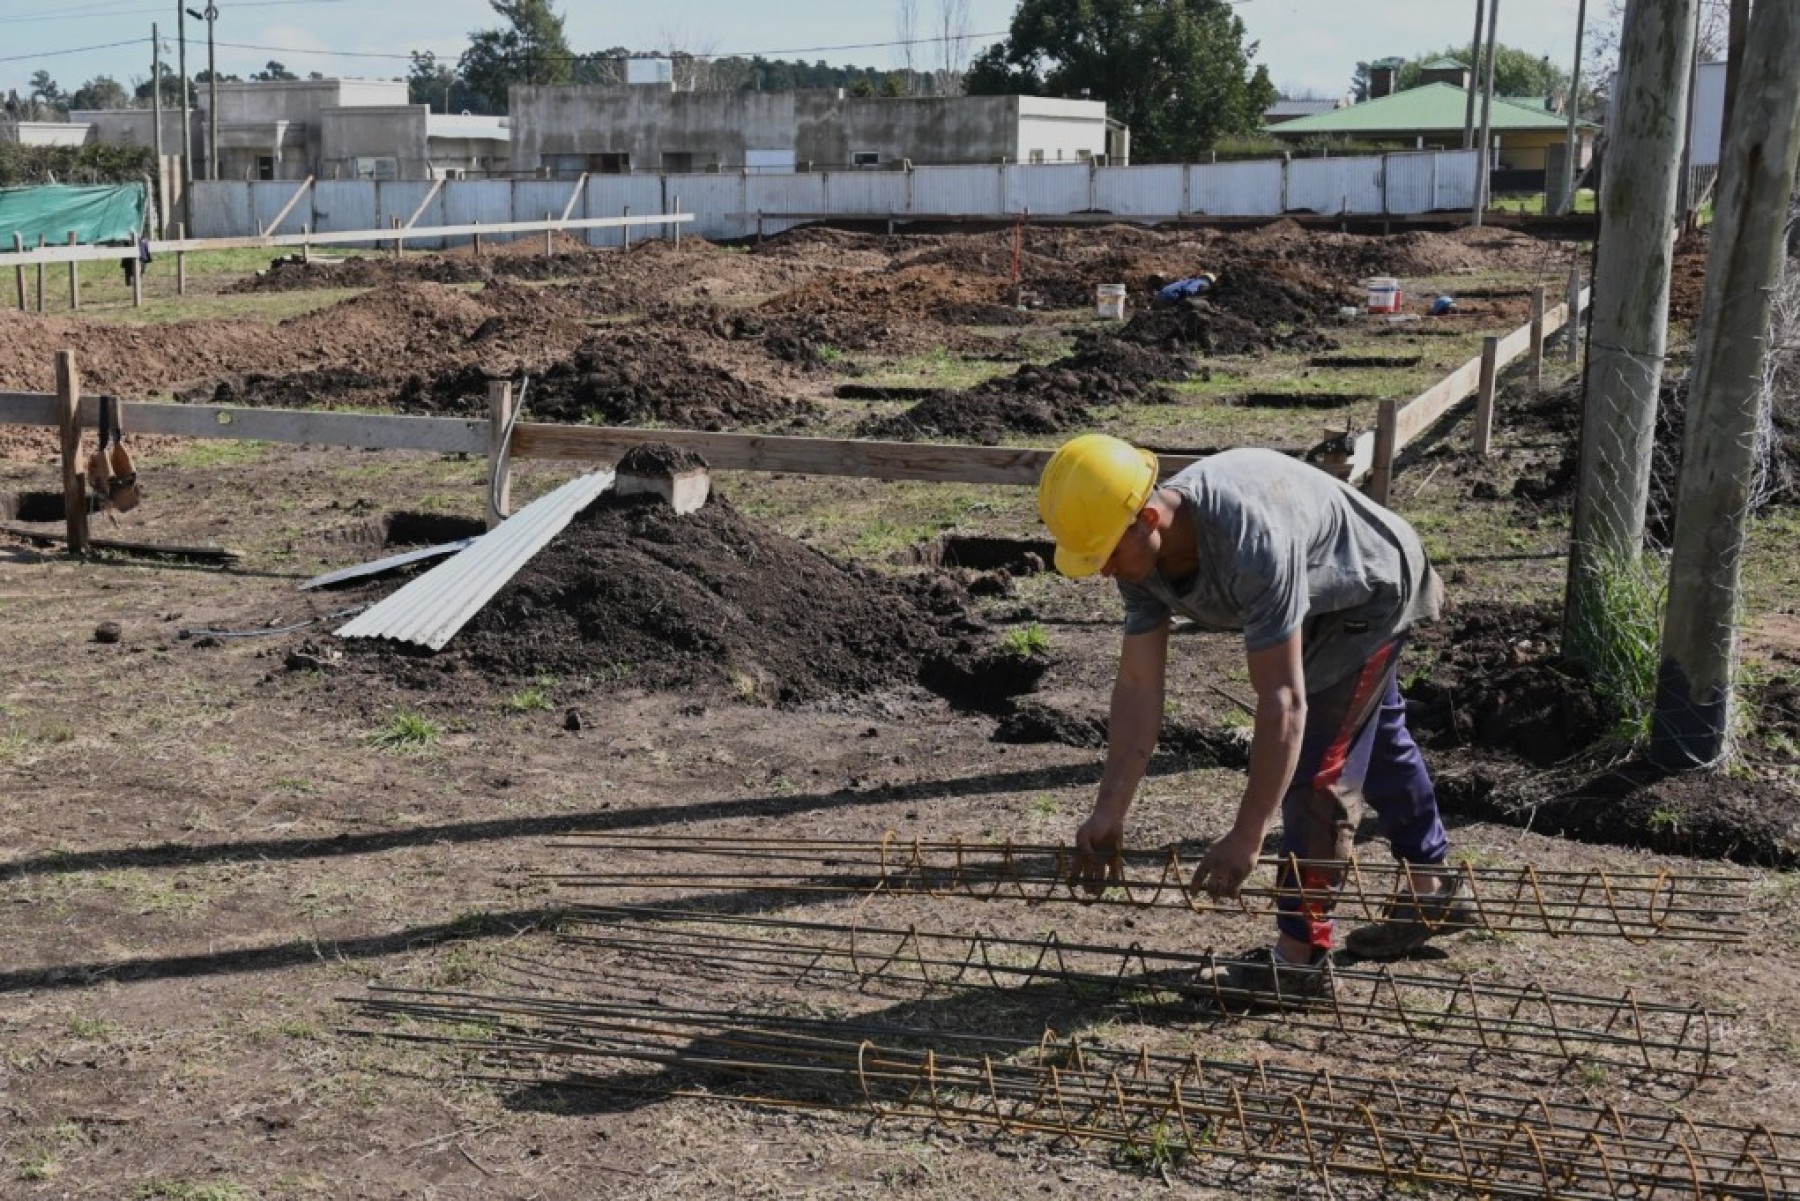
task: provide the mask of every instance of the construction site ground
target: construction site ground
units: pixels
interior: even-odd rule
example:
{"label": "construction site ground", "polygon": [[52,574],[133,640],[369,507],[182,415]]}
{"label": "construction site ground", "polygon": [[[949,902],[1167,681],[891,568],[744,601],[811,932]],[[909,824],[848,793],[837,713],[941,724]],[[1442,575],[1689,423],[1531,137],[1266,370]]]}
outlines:
{"label": "construction site ground", "polygon": [[[1031,489],[723,472],[694,518],[600,505],[571,526],[438,657],[347,645],[330,632],[400,580],[300,593],[309,576],[481,528],[487,465],[480,458],[134,437],[145,500],[95,537],[239,551],[230,566],[99,551],[80,561],[19,534],[0,534],[0,893],[10,951],[0,973],[0,1195],[23,1198],[524,1198],[1384,1195],[1379,1182],[929,1122],[859,1117],[855,1088],[814,1091],[847,1112],[760,1108],[720,1099],[771,1084],[615,1062],[496,1064],[476,1022],[439,1044],[364,1008],[373,985],[840,1018],[1000,1039],[1035,1039],[1046,1025],[1109,1046],[1369,1074],[1791,1130],[1800,1087],[1800,1021],[1789,1004],[1800,917],[1800,713],[1795,410],[1783,400],[1770,501],[1755,517],[1745,573],[1743,756],[1728,774],[1660,780],[1625,771],[1614,719],[1556,656],[1581,390],[1554,344],[1543,394],[1507,375],[1490,459],[1469,456],[1467,412],[1407,450],[1391,504],[1420,529],[1450,588],[1445,621],[1419,637],[1401,671],[1462,864],[1554,870],[1712,871],[1746,878],[1748,941],[1738,944],[1467,933],[1434,941],[1405,970],[1712,1008],[1725,1061],[1699,1083],[1597,1060],[1559,1064],[1031,988],[864,989],[662,965],[653,957],[581,944],[573,906],[671,903],[682,893],[639,887],[584,889],[547,876],[651,869],[614,835],[1066,843],[1092,803],[1120,609],[1112,587],[1045,573]],[[1257,231],[1033,230],[1001,232],[884,237],[801,229],[752,246],[646,243],[621,253],[525,240],[485,252],[277,263],[252,255],[193,256],[185,299],[160,261],[136,310],[113,272],[83,279],[84,312],[69,315],[61,270],[49,273],[47,314],[0,311],[0,391],[53,391],[53,353],[73,348],[86,390],[144,400],[484,415],[486,378],[529,376],[527,419],[1043,446],[1097,428],[1175,453],[1260,444],[1305,455],[1333,428],[1369,429],[1378,399],[1412,397],[1527,318],[1534,284],[1559,301],[1576,247],[1493,230],[1357,238],[1277,224]],[[1229,826],[1242,785],[1248,684],[1236,638],[1177,632],[1162,748],[1131,815],[1131,844],[1198,850]],[[1230,913],[940,898],[833,899],[749,887],[704,895],[723,912],[1228,954],[1264,943],[1264,920]],[[0,517],[50,536],[62,480],[52,431],[0,426]],[[1206,269],[1221,278],[1208,304],[1153,313],[1153,287]],[[1361,280],[1378,273],[1405,280],[1403,321],[1363,312]],[[581,464],[519,463],[515,508],[568,479]],[[1704,246],[1678,260],[1677,322],[1695,319]],[[1128,321],[1093,317],[1100,283],[1128,285]],[[1386,862],[1371,825],[1359,855]]]}

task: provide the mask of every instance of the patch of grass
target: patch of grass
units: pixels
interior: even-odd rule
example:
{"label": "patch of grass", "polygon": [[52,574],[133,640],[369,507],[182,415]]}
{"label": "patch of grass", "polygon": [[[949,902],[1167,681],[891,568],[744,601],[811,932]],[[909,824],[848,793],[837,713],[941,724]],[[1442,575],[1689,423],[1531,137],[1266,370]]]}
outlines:
{"label": "patch of grass", "polygon": [[372,743],[381,749],[396,753],[419,753],[440,742],[444,734],[443,726],[420,713],[404,710],[396,712],[386,725],[369,736]]}
{"label": "patch of grass", "polygon": [[1635,562],[1596,562],[1586,586],[1571,589],[1566,652],[1573,658],[1590,665],[1594,690],[1617,719],[1611,738],[1626,751],[1646,741],[1655,697],[1667,583],[1667,565],[1659,555],[1647,554]]}
{"label": "patch of grass", "polygon": [[46,1149],[37,1149],[25,1156],[19,1163],[16,1174],[19,1179],[26,1181],[44,1181],[52,1179],[60,1173],[61,1169],[60,1159],[55,1151]]}
{"label": "patch of grass", "polygon": [[227,1182],[197,1183],[175,1180],[158,1179],[138,1185],[130,1195],[135,1201],[252,1201],[253,1195],[242,1186]]}
{"label": "patch of grass", "polygon": [[1134,1142],[1121,1148],[1117,1158],[1122,1165],[1146,1174],[1165,1174],[1171,1169],[1178,1168],[1188,1155],[1190,1148],[1182,1141],[1168,1123],[1160,1122],[1150,1131],[1148,1142]]}
{"label": "patch of grass", "polygon": [[553,677],[541,677],[531,686],[509,696],[506,703],[508,708],[516,712],[531,712],[550,710],[554,704],[549,691],[555,687],[556,681]]}
{"label": "patch of grass", "polygon": [[1060,815],[1060,806],[1057,800],[1051,796],[1046,795],[1035,798],[1031,803],[1030,808],[1033,814],[1042,817],[1054,817]]}
{"label": "patch of grass", "polygon": [[1679,834],[1681,824],[1679,812],[1667,807],[1658,807],[1649,814],[1647,822],[1653,832],[1661,834]]}
{"label": "patch of grass", "polygon": [[217,439],[195,441],[187,446],[171,450],[158,456],[158,466],[180,469],[202,470],[260,464],[269,457],[273,445],[265,442]]}
{"label": "patch of grass", "polygon": [[123,1027],[107,1018],[97,1018],[76,1014],[69,1018],[68,1027],[72,1036],[89,1041],[108,1042],[124,1034]]}
{"label": "patch of grass", "polygon": [[1015,658],[1023,659],[1046,654],[1050,648],[1050,637],[1040,623],[1033,622],[1027,625],[1009,630],[1000,638],[1000,647],[1003,653]]}
{"label": "patch of grass", "polygon": [[0,735],[0,765],[26,765],[30,758],[29,754],[33,741],[30,736],[21,731],[9,731]]}

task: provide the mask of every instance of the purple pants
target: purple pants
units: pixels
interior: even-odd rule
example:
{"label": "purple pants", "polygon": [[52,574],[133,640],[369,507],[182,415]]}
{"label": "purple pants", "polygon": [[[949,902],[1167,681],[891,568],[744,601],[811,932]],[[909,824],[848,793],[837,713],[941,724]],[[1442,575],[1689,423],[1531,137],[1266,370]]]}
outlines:
{"label": "purple pants", "polygon": [[[1419,751],[1406,726],[1404,702],[1396,685],[1400,640],[1385,645],[1359,672],[1307,698],[1308,713],[1299,763],[1283,802],[1284,830],[1280,853],[1303,860],[1343,860],[1350,857],[1361,801],[1373,808],[1397,861],[1431,866],[1445,862],[1450,845],[1439,815],[1434,787]],[[1341,875],[1323,868],[1282,866],[1277,887],[1302,891],[1305,897],[1281,897],[1277,924],[1281,933],[1327,951],[1332,945],[1331,903]]]}

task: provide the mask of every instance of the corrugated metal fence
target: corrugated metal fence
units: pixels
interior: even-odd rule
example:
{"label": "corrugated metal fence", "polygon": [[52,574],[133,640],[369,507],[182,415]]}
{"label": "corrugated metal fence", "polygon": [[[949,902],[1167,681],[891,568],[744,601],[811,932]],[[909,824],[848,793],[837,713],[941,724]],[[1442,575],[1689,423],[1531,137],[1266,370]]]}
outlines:
{"label": "corrugated metal fence", "polygon": [[[886,218],[890,217],[1115,214],[1125,218],[1277,216],[1288,211],[1357,216],[1399,216],[1470,209],[1474,202],[1478,155],[1472,150],[1359,157],[1131,167],[1031,165],[920,167],[907,171],[864,170],[794,174],[725,174],[592,176],[584,183],[538,180],[454,180],[433,192],[430,182],[327,181],[317,184],[275,230],[264,229],[294,196],[296,182],[194,182],[189,194],[192,237],[239,237],[263,233],[342,232],[389,227],[395,219],[423,226],[542,220],[545,215],[594,218],[682,211],[697,214],[696,232],[711,239],[741,237],[757,232],[760,214]],[[593,245],[618,245],[621,230],[588,230]],[[773,216],[762,219],[762,232],[774,233],[797,222]]]}

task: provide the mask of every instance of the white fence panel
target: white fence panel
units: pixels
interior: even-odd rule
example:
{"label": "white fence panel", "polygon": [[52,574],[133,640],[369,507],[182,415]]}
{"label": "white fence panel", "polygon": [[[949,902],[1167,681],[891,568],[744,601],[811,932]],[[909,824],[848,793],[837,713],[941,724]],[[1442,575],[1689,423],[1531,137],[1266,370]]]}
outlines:
{"label": "white fence panel", "polygon": [[1472,210],[1475,206],[1479,173],[1481,169],[1481,153],[1472,149],[1467,151],[1446,152],[1438,155],[1436,190],[1434,210]]}
{"label": "white fence panel", "polygon": [[1015,212],[1028,211],[1033,214],[1064,215],[1090,210],[1094,207],[1091,188],[1091,168],[1085,164],[1055,165],[1030,164],[1007,167],[1010,185],[1010,209]]}
{"label": "white fence panel", "polygon": [[995,166],[949,166],[914,171],[911,211],[915,214],[950,215],[1002,215],[1007,213],[1007,189],[1006,168]]}
{"label": "white fence panel", "polygon": [[[314,230],[320,232],[347,232],[374,229],[377,221],[376,188],[372,181],[324,181],[315,184],[310,206]],[[302,208],[309,202],[302,200]]]}
{"label": "white fence panel", "polygon": [[[746,212],[759,213],[784,213],[817,214],[825,211],[826,183],[823,174],[773,174],[753,173],[745,179]],[[766,234],[774,234],[804,223],[798,220],[764,220],[761,230]]]}
{"label": "white fence panel", "polygon": [[[472,224],[502,224],[512,220],[513,195],[511,182],[502,180],[472,180],[447,182],[415,224],[421,227],[433,224],[455,225]],[[471,234],[442,239],[452,245],[468,245],[474,240]],[[484,244],[499,240],[511,241],[512,234],[484,236]]]}
{"label": "white fence panel", "polygon": [[310,189],[283,219],[279,229],[271,228],[272,223],[293,200],[303,181],[260,181],[252,184],[253,228],[247,232],[254,234],[259,231],[266,234],[301,234],[312,219]]}
{"label": "white fence panel", "polygon": [[679,194],[684,209],[695,214],[697,221],[686,229],[712,240],[740,238],[754,233],[754,217],[747,221],[740,215],[746,212],[743,176],[735,174],[691,174],[668,176],[666,186],[671,198]]}
{"label": "white fence panel", "polygon": [[1095,171],[1094,192],[1094,208],[1122,216],[1135,215],[1175,216],[1183,214],[1185,168],[1179,165],[1105,167]]}
{"label": "white fence panel", "polygon": [[253,235],[254,231],[251,203],[251,184],[235,181],[195,181],[188,190],[188,204],[192,227],[190,234],[196,237],[224,237]]}
{"label": "white fence panel", "polygon": [[[511,184],[511,212],[513,221],[543,221],[548,213],[552,219],[560,219],[575,189],[573,181],[519,180]],[[585,218],[582,200],[578,199],[570,215],[571,219]]]}
{"label": "white fence panel", "polygon": [[[378,181],[376,185],[377,218],[375,228],[386,230],[397,221],[403,226],[426,197],[432,187],[431,183],[422,181]],[[442,239],[409,240],[406,244],[418,250],[442,247]]]}
{"label": "white fence panel", "polygon": [[[607,175],[589,177],[586,200],[591,218],[623,217],[628,207],[632,216],[654,215],[662,213],[663,179],[656,175]],[[588,243],[593,246],[623,246],[626,234],[620,227],[586,230]],[[653,231],[633,230],[631,240],[638,241],[657,236]]]}
{"label": "white fence panel", "polygon": [[1189,203],[1191,213],[1218,216],[1275,216],[1283,212],[1284,190],[1284,163],[1280,160],[1257,160],[1241,162],[1189,166]]}
{"label": "white fence panel", "polygon": [[864,215],[880,217],[906,213],[912,209],[912,189],[916,173],[863,171],[852,170],[826,173],[820,176],[825,186],[823,211],[845,215]]}
{"label": "white fence panel", "polygon": [[1329,159],[1295,159],[1288,165],[1287,211],[1305,210],[1323,214],[1381,214],[1384,210],[1382,179],[1382,160],[1373,156]]}

